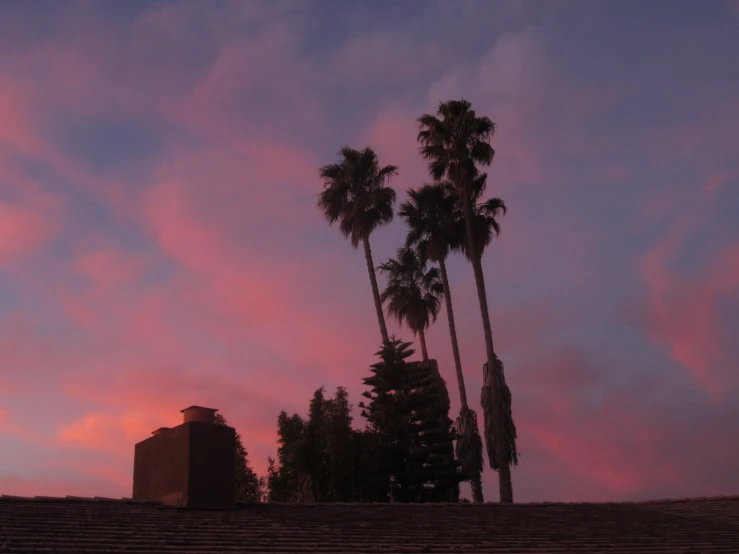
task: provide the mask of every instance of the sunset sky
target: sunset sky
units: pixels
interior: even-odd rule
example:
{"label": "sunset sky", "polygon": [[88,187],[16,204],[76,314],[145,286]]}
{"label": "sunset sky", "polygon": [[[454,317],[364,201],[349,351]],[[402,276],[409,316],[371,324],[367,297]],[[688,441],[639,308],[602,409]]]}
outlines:
{"label": "sunset sky", "polygon": [[[0,494],[27,495],[131,496],[133,447],[158,427],[180,424],[180,410],[192,404],[218,408],[242,436],[252,464],[260,475],[276,451],[276,419],[280,409],[304,413],[315,388],[345,385],[356,404],[381,341],[364,258],[317,211],[318,167],[336,161],[339,146],[374,147],[382,163],[400,166],[392,185],[403,202],[406,190],[430,180],[417,151],[415,118],[445,100],[463,97],[498,124],[488,191],[508,203],[501,234],[483,258],[495,341],[511,388],[521,459],[513,474],[516,501],[592,501],[739,494],[739,126],[739,4],[736,0],[570,1],[213,1],[4,1],[0,5]],[[454,255],[449,270],[468,394],[477,411],[485,350],[472,270],[462,256]],[[428,348],[450,386],[453,419],[460,408],[445,313],[428,332]],[[371,236],[376,265],[393,255],[406,234],[400,219]],[[483,477],[486,500],[498,500],[496,476],[488,469]],[[388,320],[391,331],[410,341],[411,333]]]}

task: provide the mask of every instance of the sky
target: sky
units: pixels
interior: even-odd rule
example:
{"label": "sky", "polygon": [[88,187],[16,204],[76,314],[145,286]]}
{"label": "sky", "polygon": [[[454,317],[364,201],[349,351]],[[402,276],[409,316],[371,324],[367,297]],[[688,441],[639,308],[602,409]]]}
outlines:
{"label": "sky", "polygon": [[[337,161],[340,146],[373,147],[382,163],[400,166],[392,183],[402,203],[408,189],[431,181],[416,142],[416,119],[445,100],[464,97],[497,124],[487,192],[508,205],[500,237],[487,249],[483,262],[496,349],[505,365],[519,437],[520,464],[512,471],[516,501],[613,501],[739,494],[739,341],[739,241],[739,2],[722,0],[414,1],[38,1],[6,0],[0,4],[0,495],[131,496],[134,445],[157,428],[181,423],[180,410],[193,404],[217,408],[239,432],[259,475],[276,452],[276,420],[280,411],[305,413],[315,388],[346,386],[355,405],[381,342],[365,260],[316,209],[320,166]],[[472,271],[461,255],[451,257],[448,267],[468,396],[478,413],[485,348]],[[449,386],[453,420],[460,406],[445,314],[428,330],[428,346]],[[370,236],[376,265],[394,255],[407,230],[399,219]],[[497,477],[487,468],[483,477],[486,500],[497,500]],[[391,333],[412,341],[411,332],[388,320]]]}

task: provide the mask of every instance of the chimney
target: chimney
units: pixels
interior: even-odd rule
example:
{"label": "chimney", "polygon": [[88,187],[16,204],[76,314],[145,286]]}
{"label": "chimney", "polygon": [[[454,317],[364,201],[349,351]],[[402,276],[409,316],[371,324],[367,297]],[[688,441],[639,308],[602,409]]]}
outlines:
{"label": "chimney", "polygon": [[235,429],[214,423],[215,409],[192,406],[181,411],[184,415],[182,424],[172,428],[161,428],[154,431],[151,436],[135,445],[133,485],[133,499],[158,501],[173,506],[197,509],[229,509],[234,507],[235,496],[235,458],[236,454]]}

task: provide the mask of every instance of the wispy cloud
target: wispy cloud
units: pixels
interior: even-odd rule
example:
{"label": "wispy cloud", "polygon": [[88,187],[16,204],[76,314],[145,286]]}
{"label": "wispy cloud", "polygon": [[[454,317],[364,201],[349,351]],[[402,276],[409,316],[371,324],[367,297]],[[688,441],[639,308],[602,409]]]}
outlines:
{"label": "wispy cloud", "polygon": [[[484,259],[495,336],[511,385],[523,456],[514,477],[518,500],[596,500],[736,492],[732,470],[739,456],[731,441],[738,418],[729,401],[739,385],[732,371],[739,357],[731,336],[737,302],[736,154],[739,81],[727,53],[739,49],[722,4],[706,9],[699,23],[677,13],[668,29],[655,5],[572,5],[462,2],[306,8],[292,2],[60,3],[45,11],[31,4],[3,5],[0,20],[0,432],[14,454],[0,461],[0,493],[128,496],[133,445],[159,426],[177,425],[182,407],[195,403],[218,407],[239,430],[258,472],[275,451],[275,421],[280,410],[303,411],[316,387],[346,385],[356,402],[379,341],[364,260],[316,210],[319,165],[333,161],[341,145],[374,146],[383,163],[399,164],[398,198],[429,179],[416,145],[416,118],[442,100],[463,95],[498,124],[488,193],[503,197],[510,209]],[[449,267],[468,392],[477,408],[484,348],[472,274],[462,257],[452,256]],[[444,316],[428,331],[429,350],[439,361],[457,410],[456,384]],[[376,263],[394,254],[406,230],[398,220],[372,236]],[[486,496],[493,498],[493,475],[485,473]],[[685,34],[706,38],[686,45]]]}

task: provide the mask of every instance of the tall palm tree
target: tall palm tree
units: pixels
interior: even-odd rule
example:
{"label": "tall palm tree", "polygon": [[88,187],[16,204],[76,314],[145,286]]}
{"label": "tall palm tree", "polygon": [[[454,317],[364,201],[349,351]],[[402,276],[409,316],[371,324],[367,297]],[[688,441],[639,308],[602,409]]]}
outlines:
{"label": "tall palm tree", "polygon": [[[475,247],[474,254],[480,258],[480,262],[485,249],[500,232],[500,225],[497,219],[499,215],[504,215],[507,209],[503,200],[496,197],[482,202],[481,198],[486,186],[487,174],[482,173],[472,182],[473,224],[473,239]],[[510,390],[505,381],[503,363],[498,359],[502,379],[498,384],[502,397],[502,414],[506,449],[510,457],[510,463],[515,466],[518,462],[518,452],[516,446],[517,433],[512,414],[512,398]],[[486,437],[494,437],[495,426],[493,408],[492,381],[493,377],[486,362],[483,369],[483,386],[481,400],[485,416]],[[468,245],[465,221],[463,216],[456,221],[464,238],[456,244],[455,249],[460,251],[471,261]],[[487,446],[488,456],[493,467],[497,469],[494,440],[487,440]],[[457,206],[461,206],[461,200],[451,185],[447,183],[448,190],[456,199]]]}
{"label": "tall palm tree", "polygon": [[429,171],[436,180],[446,178],[462,198],[462,204],[467,234],[467,252],[473,268],[481,314],[486,347],[487,366],[492,373],[490,386],[492,398],[490,405],[494,427],[485,431],[486,442],[494,444],[494,449],[488,448],[494,454],[489,463],[499,471],[500,502],[513,503],[513,495],[510,468],[511,456],[505,441],[503,413],[503,392],[500,385],[504,382],[502,366],[495,353],[481,261],[474,238],[473,181],[480,175],[477,165],[490,166],[495,152],[489,142],[495,130],[493,122],[487,117],[478,117],[467,100],[462,99],[439,103],[436,115],[424,114],[418,120],[420,128],[418,136],[422,156],[429,161]]}
{"label": "tall palm tree", "polygon": [[399,213],[405,220],[409,228],[406,243],[406,247],[415,246],[426,256],[439,264],[460,398],[460,414],[455,424],[457,434],[456,453],[463,472],[470,478],[473,501],[480,503],[484,501],[481,478],[483,466],[482,445],[475,411],[469,408],[457,337],[449,282],[446,269],[446,259],[451,250],[461,247],[465,234],[459,223],[464,220],[456,203],[456,197],[445,183],[426,184],[418,190],[408,189],[409,200],[401,205]]}
{"label": "tall palm tree", "polygon": [[423,362],[429,361],[425,335],[425,331],[432,321],[436,320],[441,304],[441,297],[444,291],[437,268],[426,268],[426,261],[415,250],[408,248],[399,248],[395,259],[390,259],[378,268],[388,275],[388,284],[380,297],[382,301],[387,303],[388,315],[394,316],[401,325],[405,323],[419,339]]}
{"label": "tall palm tree", "polygon": [[319,172],[325,189],[319,194],[318,205],[330,225],[338,221],[341,233],[350,240],[352,247],[356,249],[361,241],[363,245],[375,306],[383,343],[388,345],[389,339],[382,308],[369,239],[370,234],[379,227],[392,221],[394,214],[395,191],[387,185],[391,177],[397,174],[397,167],[390,165],[381,167],[374,151],[368,147],[361,151],[345,146],[340,150],[341,162],[327,165],[320,168]]}

